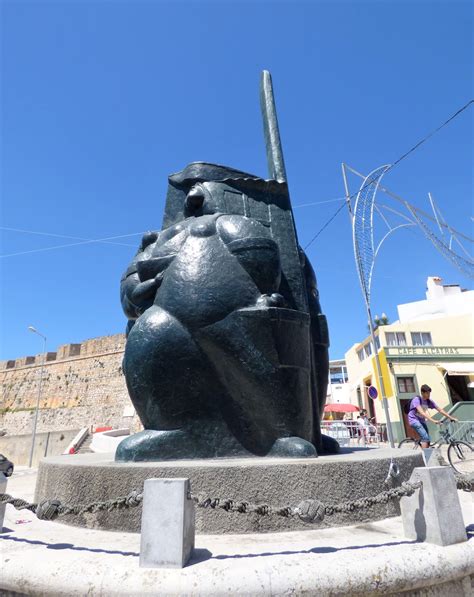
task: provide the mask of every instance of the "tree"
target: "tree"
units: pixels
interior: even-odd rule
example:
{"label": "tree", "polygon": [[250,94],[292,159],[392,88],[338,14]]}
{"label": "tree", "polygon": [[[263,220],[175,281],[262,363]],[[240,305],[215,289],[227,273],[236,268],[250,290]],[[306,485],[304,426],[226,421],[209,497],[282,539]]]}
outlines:
{"label": "tree", "polygon": [[[373,326],[374,330],[381,326],[389,324],[389,320],[387,315],[383,312],[380,318],[378,315],[375,315],[373,323]],[[368,328],[370,332],[370,327],[368,324]]]}
{"label": "tree", "polygon": [[374,320],[374,328],[376,329],[380,326],[387,325],[389,324],[389,320],[386,314],[382,313],[381,317],[379,319],[379,315],[375,315]]}

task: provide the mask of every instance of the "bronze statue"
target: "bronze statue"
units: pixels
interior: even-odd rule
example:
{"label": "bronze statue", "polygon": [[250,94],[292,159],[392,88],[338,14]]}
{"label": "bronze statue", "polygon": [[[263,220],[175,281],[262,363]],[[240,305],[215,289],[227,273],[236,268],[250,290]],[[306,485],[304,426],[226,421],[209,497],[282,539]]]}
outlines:
{"label": "bronze statue", "polygon": [[298,244],[286,179],[269,73],[264,72],[262,83],[262,107],[271,179],[267,180],[225,166],[196,162],[170,177],[162,231],[144,234],[140,248],[121,281],[121,302],[129,320],[123,368],[131,398],[145,429],[121,442],[116,453],[116,460],[160,460],[241,456],[316,456],[317,452],[338,450],[337,442],[320,434],[320,421],[326,397],[328,369],[328,335],[325,317],[321,312],[316,281],[312,267]]}

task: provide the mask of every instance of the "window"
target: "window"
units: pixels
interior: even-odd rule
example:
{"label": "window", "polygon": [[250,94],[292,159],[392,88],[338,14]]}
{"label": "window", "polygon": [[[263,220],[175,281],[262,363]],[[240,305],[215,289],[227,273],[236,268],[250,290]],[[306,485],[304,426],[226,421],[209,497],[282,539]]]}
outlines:
{"label": "window", "polygon": [[370,342],[364,346],[364,349],[365,357],[369,357],[372,353],[372,346]]}
{"label": "window", "polygon": [[330,370],[330,379],[331,383],[336,384],[342,384],[347,382],[348,380],[347,374],[345,369],[342,365],[337,367],[331,367]]}
{"label": "window", "polygon": [[398,393],[415,393],[415,385],[413,376],[407,376],[405,377],[397,377]]}
{"label": "window", "polygon": [[401,332],[386,332],[386,337],[387,345],[390,346],[406,346],[406,340],[405,333]]}
{"label": "window", "polygon": [[415,346],[432,346],[432,344],[431,333],[425,332],[413,332],[411,333],[412,345]]}
{"label": "window", "polygon": [[362,348],[357,351],[357,355],[359,359],[359,361],[363,361],[365,357],[364,354],[364,349]]}

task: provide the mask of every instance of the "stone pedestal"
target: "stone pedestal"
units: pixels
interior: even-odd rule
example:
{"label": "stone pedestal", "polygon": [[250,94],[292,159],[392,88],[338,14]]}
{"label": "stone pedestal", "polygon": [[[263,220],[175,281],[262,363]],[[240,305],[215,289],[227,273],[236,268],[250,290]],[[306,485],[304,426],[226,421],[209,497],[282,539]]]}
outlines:
{"label": "stone pedestal", "polygon": [[[66,504],[85,504],[125,496],[133,490],[142,491],[145,480],[151,478],[190,478],[191,492],[201,498],[229,498],[233,500],[275,506],[295,506],[304,499],[315,498],[326,504],[334,504],[375,495],[387,489],[385,482],[392,455],[400,469],[400,475],[396,480],[397,484],[409,479],[414,467],[423,466],[421,450],[360,449],[344,449],[340,455],[301,459],[263,458],[251,458],[132,463],[116,463],[111,454],[83,454],[47,458],[41,461],[37,480],[35,501],[54,497]],[[348,525],[377,520],[400,515],[399,502],[394,500],[386,504],[378,504],[369,510],[365,509],[328,516],[319,525],[304,522],[295,517],[289,518],[196,508],[196,534],[210,534],[259,533],[298,530],[309,530],[320,527]],[[133,507],[104,511],[75,516],[63,516],[58,520],[63,523],[100,529],[140,532],[142,507]]]}
{"label": "stone pedestal", "polygon": [[467,537],[452,467],[432,466],[425,468],[415,468],[410,481],[422,481],[423,486],[411,496],[402,498],[401,503],[401,509],[405,536],[408,538],[444,546],[466,541]]}
{"label": "stone pedestal", "polygon": [[190,488],[188,479],[147,479],[144,484],[144,488],[141,530],[140,567],[149,568],[183,568],[191,556],[194,548],[195,528],[194,503],[189,497]]}

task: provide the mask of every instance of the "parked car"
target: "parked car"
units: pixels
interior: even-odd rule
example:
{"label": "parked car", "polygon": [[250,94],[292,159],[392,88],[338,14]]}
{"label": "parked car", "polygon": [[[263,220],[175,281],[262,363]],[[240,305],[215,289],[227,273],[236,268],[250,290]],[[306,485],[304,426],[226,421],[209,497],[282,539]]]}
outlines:
{"label": "parked car", "polygon": [[4,472],[5,476],[9,477],[12,475],[14,468],[14,464],[9,460],[2,454],[0,454],[0,472]]}

